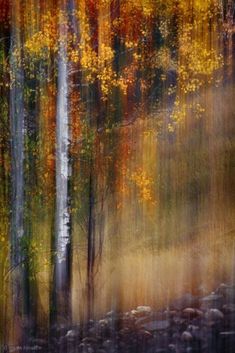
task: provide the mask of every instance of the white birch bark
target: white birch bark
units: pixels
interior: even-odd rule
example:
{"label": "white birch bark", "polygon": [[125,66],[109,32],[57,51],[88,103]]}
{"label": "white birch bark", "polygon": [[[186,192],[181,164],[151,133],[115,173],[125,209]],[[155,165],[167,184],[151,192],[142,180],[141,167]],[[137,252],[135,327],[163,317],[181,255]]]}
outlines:
{"label": "white birch bark", "polygon": [[56,214],[55,218],[56,250],[56,289],[61,290],[66,285],[67,277],[67,246],[70,240],[69,218],[68,193],[69,169],[69,125],[68,102],[68,74],[67,51],[67,24],[64,17],[64,12],[61,11],[59,27],[59,42],[58,65],[57,107],[56,118]]}

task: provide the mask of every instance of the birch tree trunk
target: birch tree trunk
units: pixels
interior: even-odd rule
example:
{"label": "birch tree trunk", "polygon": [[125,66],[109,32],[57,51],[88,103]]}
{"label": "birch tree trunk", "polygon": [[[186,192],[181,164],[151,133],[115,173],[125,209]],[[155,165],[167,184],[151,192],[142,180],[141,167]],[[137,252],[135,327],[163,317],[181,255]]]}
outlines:
{"label": "birch tree trunk", "polygon": [[68,101],[68,74],[67,51],[67,34],[68,36],[67,19],[65,1],[61,0],[60,2],[59,35],[58,71],[57,101],[56,124],[56,204],[55,227],[55,242],[56,248],[55,271],[56,312],[57,320],[60,317],[64,317],[69,315],[69,286],[70,282],[69,277],[69,255],[68,255],[70,243],[70,223],[68,194],[69,170],[69,124]]}

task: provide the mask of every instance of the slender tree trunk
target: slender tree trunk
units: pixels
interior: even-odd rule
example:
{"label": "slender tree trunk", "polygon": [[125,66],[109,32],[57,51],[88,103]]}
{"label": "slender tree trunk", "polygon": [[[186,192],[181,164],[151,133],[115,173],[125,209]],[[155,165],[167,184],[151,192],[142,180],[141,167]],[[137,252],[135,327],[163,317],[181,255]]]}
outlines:
{"label": "slender tree trunk", "polygon": [[88,232],[87,255],[87,301],[88,305],[87,310],[88,319],[93,318],[94,312],[94,273],[95,251],[95,241],[94,232],[95,228],[94,209],[94,197],[93,182],[92,167],[92,163],[89,164],[91,164],[90,169],[89,192],[89,203],[88,226]]}
{"label": "slender tree trunk", "polygon": [[59,21],[59,43],[58,66],[58,75],[56,124],[56,204],[55,227],[55,232],[56,236],[55,243],[56,248],[55,269],[55,284],[56,306],[56,313],[57,319],[64,318],[69,318],[70,296],[69,259],[70,235],[69,194],[69,137],[70,133],[69,128],[68,99],[68,73],[67,50],[67,36],[68,32],[67,23],[67,17],[65,1],[61,0],[60,5],[61,13]]}
{"label": "slender tree trunk", "polygon": [[19,328],[18,322],[23,312],[23,269],[22,265],[23,257],[21,250],[21,240],[24,234],[24,116],[23,87],[24,79],[21,58],[21,25],[20,21],[21,1],[17,0],[13,0],[12,7],[12,13],[11,17],[12,21],[11,26],[11,53],[10,62],[11,82],[12,86],[10,92],[10,118],[11,140],[11,265],[14,269],[12,279],[13,307],[14,313],[13,317],[15,322],[13,325],[15,330]]}

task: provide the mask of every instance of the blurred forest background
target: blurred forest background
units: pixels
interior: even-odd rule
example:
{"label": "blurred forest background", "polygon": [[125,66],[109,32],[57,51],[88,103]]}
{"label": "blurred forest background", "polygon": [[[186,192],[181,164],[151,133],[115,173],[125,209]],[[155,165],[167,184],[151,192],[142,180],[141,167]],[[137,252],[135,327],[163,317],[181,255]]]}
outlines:
{"label": "blurred forest background", "polygon": [[235,109],[235,46],[235,6],[233,0],[0,0],[0,341],[17,342],[27,324],[34,330],[48,327],[54,322],[80,322],[101,315],[110,309],[125,310],[144,304],[160,308],[182,293],[210,290],[223,281],[233,283],[235,279]]}

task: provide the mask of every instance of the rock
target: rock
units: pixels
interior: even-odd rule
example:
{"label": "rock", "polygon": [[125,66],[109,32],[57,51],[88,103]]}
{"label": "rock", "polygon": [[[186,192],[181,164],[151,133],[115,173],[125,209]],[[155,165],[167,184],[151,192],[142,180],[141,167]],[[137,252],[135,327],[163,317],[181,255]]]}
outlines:
{"label": "rock", "polygon": [[192,332],[193,333],[197,332],[200,328],[197,326],[193,325],[189,325],[187,329],[188,332]]}
{"label": "rock", "polygon": [[232,337],[232,335],[235,339],[235,331],[227,331],[223,332],[220,332],[220,336],[223,337]]}
{"label": "rock", "polygon": [[83,350],[81,351],[85,350],[86,346],[86,344],[82,343],[80,344],[79,345],[79,350]]}
{"label": "rock", "polygon": [[184,312],[182,313],[187,314],[191,316],[195,315],[196,311],[194,308],[187,308],[182,311]]}
{"label": "rock", "polygon": [[194,347],[187,347],[185,353],[193,353],[196,351],[192,348]]}
{"label": "rock", "polygon": [[235,304],[230,303],[228,304],[223,305],[223,308],[222,308],[225,313],[235,313]]}
{"label": "rock", "polygon": [[146,330],[151,332],[154,331],[159,331],[168,329],[170,327],[170,323],[169,320],[153,320],[155,321],[151,321],[144,324],[141,326]]}
{"label": "rock", "polygon": [[154,316],[153,318],[150,314],[150,316],[138,318],[135,321],[135,326],[139,328],[141,328],[144,324],[154,321],[156,321],[158,318]]}
{"label": "rock", "polygon": [[94,347],[88,346],[87,349],[87,353],[93,353],[96,351],[92,348]]}
{"label": "rock", "polygon": [[120,329],[119,334],[121,336],[125,336],[130,334],[131,332],[130,328],[128,327],[122,327],[124,328]]}
{"label": "rock", "polygon": [[200,328],[200,327],[193,325],[189,325],[187,328],[187,332],[190,332],[194,339],[198,341],[200,341],[201,340],[203,336],[201,331]]}
{"label": "rock", "polygon": [[177,350],[177,348],[175,344],[169,344],[169,346],[168,347],[170,352],[175,353]]}
{"label": "rock", "polygon": [[153,336],[149,331],[145,330],[139,330],[138,332],[138,336],[144,339],[149,339],[153,337]]}
{"label": "rock", "polygon": [[[87,345],[83,343],[81,343],[78,348],[79,352],[84,353],[93,353],[96,351],[89,345]],[[68,349],[68,353],[70,352]],[[67,350],[66,351],[67,353]]]}
{"label": "rock", "polygon": [[191,342],[193,339],[193,337],[191,333],[187,331],[184,331],[181,336],[181,340],[185,342]]}
{"label": "rock", "polygon": [[98,326],[107,326],[109,322],[108,319],[101,319],[103,320],[99,320],[98,324],[100,325]]}
{"label": "rock", "polygon": [[224,316],[224,315],[220,310],[216,309],[209,309],[205,314],[205,318],[208,320],[214,321],[223,320]]}
{"label": "rock", "polygon": [[204,310],[210,309],[212,308],[217,309],[221,309],[223,305],[223,296],[219,294],[212,292],[211,294],[201,299],[201,309]]}
{"label": "rock", "polygon": [[178,326],[180,326],[186,323],[187,321],[186,319],[179,316],[175,316],[173,319],[173,323]]}
{"label": "rock", "polygon": [[115,316],[116,316],[116,312],[114,310],[110,310],[112,311],[107,312],[106,316],[107,318],[111,318]]}
{"label": "rock", "polygon": [[156,312],[151,312],[148,314],[144,316],[136,318],[135,322],[135,326],[139,327],[144,326],[142,325],[153,321],[157,321],[168,320],[169,316],[170,318],[169,312],[165,312],[160,311]]}
{"label": "rock", "polygon": [[171,309],[175,309],[179,311],[180,311],[186,308],[190,307],[197,307],[198,305],[198,298],[191,295],[191,294],[188,293],[182,296],[182,297],[175,300],[174,300],[170,306]]}
{"label": "rock", "polygon": [[131,313],[134,317],[142,317],[147,316],[151,314],[151,308],[148,306],[138,306],[137,309],[132,310]]}
{"label": "rock", "polygon": [[82,343],[89,344],[96,344],[97,342],[97,338],[93,337],[86,337],[82,339]]}
{"label": "rock", "polygon": [[68,330],[68,325],[64,324],[56,324],[51,327],[51,331],[52,335],[61,336],[67,335],[66,334]]}
{"label": "rock", "polygon": [[136,318],[131,312],[129,313],[125,313],[122,318],[119,319],[119,327],[128,328],[133,328],[136,320]]}
{"label": "rock", "polygon": [[182,317],[186,318],[187,319],[191,319],[197,317],[197,314],[196,309],[192,308],[187,308],[183,310],[182,313]]}
{"label": "rock", "polygon": [[110,340],[106,340],[105,342],[104,340],[103,347],[109,350],[113,345],[113,342]]}
{"label": "rock", "polygon": [[192,308],[187,308],[183,310],[183,317],[190,319],[192,318],[201,317],[203,316],[203,312],[201,310]]}
{"label": "rock", "polygon": [[98,331],[101,336],[106,336],[110,333],[109,320],[107,319],[102,319],[104,320],[100,320],[98,323]]}
{"label": "rock", "polygon": [[149,306],[138,306],[137,309],[138,312],[149,313],[151,312],[151,307]]}
{"label": "rock", "polygon": [[76,339],[78,337],[79,333],[77,331],[73,330],[69,330],[66,335],[65,337],[69,338],[70,339]]}

